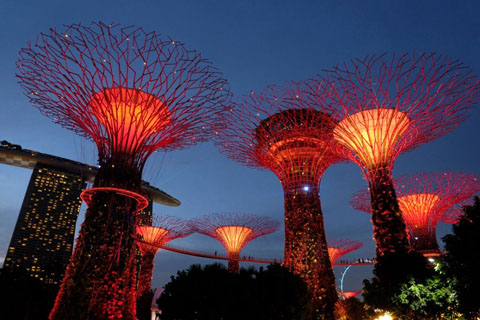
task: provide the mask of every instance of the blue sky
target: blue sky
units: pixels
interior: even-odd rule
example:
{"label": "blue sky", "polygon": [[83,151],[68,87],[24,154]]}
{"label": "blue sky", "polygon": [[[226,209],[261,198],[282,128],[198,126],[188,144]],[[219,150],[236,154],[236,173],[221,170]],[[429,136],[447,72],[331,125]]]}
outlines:
{"label": "blue sky", "polygon": [[[23,95],[14,75],[18,51],[40,32],[66,24],[79,23],[86,24],[98,20],[142,27],[147,31],[153,30],[185,43],[187,47],[199,51],[219,68],[230,82],[234,94],[238,95],[290,80],[302,80],[344,61],[374,53],[433,51],[459,59],[480,75],[480,1],[390,1],[386,0],[316,1],[253,0],[237,1],[160,0],[152,1],[25,1],[1,0],[0,5],[0,140],[7,140],[26,148],[94,164],[93,144],[54,124],[35,109]],[[245,212],[271,216],[283,220],[283,197],[281,185],[273,173],[243,167],[220,154],[210,142],[186,150],[155,155],[145,173],[145,179],[183,201],[179,208],[156,206],[155,212],[190,218],[212,212]],[[369,216],[351,209],[348,203],[352,194],[365,186],[360,170],[355,164],[338,164],[328,169],[320,185],[327,237],[358,239],[366,245],[348,257],[371,257],[375,253]],[[478,140],[480,136],[480,108],[475,106],[468,121],[452,133],[397,158],[394,175],[436,170],[449,170],[480,174]],[[30,175],[28,170],[0,165],[0,262],[5,255]],[[171,275],[193,263],[208,263],[212,261],[160,251],[156,261],[154,286],[161,286]],[[283,235],[281,231],[255,240],[244,248],[245,255],[272,257],[282,257]],[[178,240],[179,245],[221,252],[222,248],[215,240],[198,235]],[[362,279],[370,276],[370,267],[351,268],[346,279],[346,289],[360,289]],[[439,237],[451,228],[441,225],[438,232]],[[338,267],[337,276],[343,270]]]}

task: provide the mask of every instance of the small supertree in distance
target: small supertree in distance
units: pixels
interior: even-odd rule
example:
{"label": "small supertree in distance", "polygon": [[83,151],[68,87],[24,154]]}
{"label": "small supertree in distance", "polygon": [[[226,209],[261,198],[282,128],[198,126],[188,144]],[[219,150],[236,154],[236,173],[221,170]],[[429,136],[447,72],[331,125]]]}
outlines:
{"label": "small supertree in distance", "polygon": [[306,87],[305,83],[290,82],[282,86],[270,86],[261,92],[243,96],[230,110],[227,115],[225,128],[220,129],[216,141],[220,150],[229,157],[247,166],[263,169],[269,169],[276,174],[283,186],[285,215],[284,217],[285,231],[284,265],[296,274],[302,277],[307,284],[312,294],[312,304],[315,317],[333,318],[333,310],[337,298],[334,275],[329,258],[319,194],[320,181],[326,169],[340,159],[331,152],[330,145],[333,141],[333,129],[337,123],[331,115],[332,110],[322,103],[310,104],[303,99],[303,91]]}
{"label": "small supertree in distance", "polygon": [[97,146],[100,166],[93,187],[82,194],[82,198],[89,206],[75,249],[50,316],[51,320],[70,319],[135,319],[135,214],[149,203],[140,189],[142,171],[148,157],[157,149],[168,150],[192,145],[207,138],[210,125],[224,108],[223,104],[231,95],[219,72],[196,52],[187,50],[182,43],[161,37],[156,33],[133,27],[121,28],[117,25],[108,25],[94,22],[88,26],[77,25],[65,26],[62,30],[52,29],[47,33],[41,33],[33,44],[21,50],[17,65],[19,82],[32,103],[43,113],[62,126],[94,141]]}
{"label": "small supertree in distance", "polygon": [[[459,173],[447,171],[448,172],[428,172],[416,174],[407,174],[393,180],[399,205],[403,218],[410,233],[410,242],[415,249],[426,256],[434,256],[440,254],[438,245],[436,239],[436,228],[439,221],[448,221],[444,216],[447,212],[454,212],[457,205],[472,197],[480,191],[480,177],[472,174]],[[371,213],[370,199],[368,190],[362,190],[352,198],[351,205],[356,209]]]}
{"label": "small supertree in distance", "polygon": [[332,239],[328,241],[328,251],[330,259],[331,265],[333,266],[339,258],[363,246],[362,242],[356,240],[346,239]]}
{"label": "small supertree in distance", "polygon": [[137,225],[136,229],[137,239],[137,244],[141,253],[141,264],[137,288],[137,297],[141,297],[147,292],[151,291],[151,286],[155,256],[160,247],[172,240],[190,235],[192,232],[188,222],[182,219],[165,215],[155,215],[151,224],[150,223]]}
{"label": "small supertree in distance", "polygon": [[405,226],[401,216],[391,174],[395,160],[400,153],[411,150],[422,144],[442,136],[457,127],[467,116],[470,107],[474,105],[479,97],[479,82],[477,77],[459,61],[436,54],[384,54],[368,56],[364,59],[352,60],[327,71],[315,81],[312,98],[321,100],[330,99],[329,103],[339,109],[337,125],[334,130],[334,138],[339,144],[338,152],[343,158],[351,160],[359,165],[368,181],[371,195],[372,220],[378,258],[388,252],[403,254],[411,251]]}
{"label": "small supertree in distance", "polygon": [[190,226],[193,231],[209,236],[219,241],[224,247],[227,253],[228,260],[228,270],[237,273],[240,271],[239,264],[240,252],[248,242],[260,236],[272,233],[278,230],[280,223],[272,218],[248,214],[226,213],[212,213],[212,214],[196,218],[190,221]]}
{"label": "small supertree in distance", "polygon": [[362,293],[360,292],[362,291],[344,291],[346,292],[342,292],[342,297],[344,300],[347,299],[354,297]]}

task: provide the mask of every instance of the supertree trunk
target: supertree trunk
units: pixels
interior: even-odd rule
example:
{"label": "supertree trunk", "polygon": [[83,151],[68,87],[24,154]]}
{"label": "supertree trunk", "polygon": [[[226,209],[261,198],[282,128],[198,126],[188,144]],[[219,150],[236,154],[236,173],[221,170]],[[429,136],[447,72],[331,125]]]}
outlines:
{"label": "supertree trunk", "polygon": [[229,258],[228,263],[228,271],[234,273],[239,273],[240,271],[240,267],[238,259],[239,259],[239,254],[238,254],[232,253],[234,254],[229,254],[228,257],[232,259],[230,260]]}
{"label": "supertree trunk", "polygon": [[285,192],[285,245],[284,262],[285,266],[304,279],[312,294],[312,301],[313,319],[334,319],[333,313],[335,304],[337,300],[337,294],[335,286],[335,280],[329,257],[328,250],[324,228],[324,224],[320,201],[317,190],[313,187],[310,192]]}
{"label": "supertree trunk", "polygon": [[413,238],[412,240],[411,238],[411,243],[414,249],[419,252],[421,253],[426,252],[439,252],[439,247],[437,242],[435,238],[435,230],[431,231],[425,230],[426,231],[420,230],[422,231],[417,231],[412,234]]}
{"label": "supertree trunk", "polygon": [[145,293],[150,293],[151,289],[152,278],[153,272],[154,262],[156,251],[147,251],[142,253],[140,270],[138,284],[137,298],[141,298]]}
{"label": "supertree trunk", "polygon": [[[82,320],[89,319],[93,320],[120,319],[135,320],[136,289],[136,277],[135,215],[137,202],[132,198],[112,192],[100,192],[94,194],[89,204],[84,221],[82,225],[72,258],[68,266],[58,295],[50,316],[50,320]],[[102,166],[97,175],[95,182],[95,187],[105,185],[107,180],[114,175],[111,171],[116,171],[125,178],[126,172],[119,168]],[[138,178],[126,179],[133,186]]]}
{"label": "supertree trunk", "polygon": [[372,217],[373,231],[376,244],[377,256],[382,255],[388,252],[394,252],[405,253],[410,251],[411,249],[408,239],[408,235],[405,224],[402,217],[396,195],[391,173],[389,169],[380,167],[373,171],[372,177],[369,182],[370,193],[371,197]]}

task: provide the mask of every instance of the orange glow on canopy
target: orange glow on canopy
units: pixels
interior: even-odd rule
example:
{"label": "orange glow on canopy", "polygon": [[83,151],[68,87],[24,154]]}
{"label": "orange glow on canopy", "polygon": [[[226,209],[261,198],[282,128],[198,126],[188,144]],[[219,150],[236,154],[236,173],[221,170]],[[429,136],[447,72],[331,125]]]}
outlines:
{"label": "orange glow on canopy", "polygon": [[305,159],[305,161],[309,159],[322,159],[322,153],[318,151],[322,149],[325,144],[323,141],[317,138],[300,136],[300,137],[291,138],[278,141],[272,144],[268,149],[268,153],[275,159],[278,164],[281,164],[286,161],[298,159]]}
{"label": "orange glow on canopy", "polygon": [[419,229],[428,228],[430,216],[432,211],[441,199],[438,195],[431,193],[419,193],[417,194],[412,194],[403,196],[398,198],[399,205],[404,219],[408,226],[414,230]]}
{"label": "orange glow on canopy", "polygon": [[362,111],[346,117],[338,123],[333,132],[334,139],[354,153],[362,164],[368,168],[373,168],[382,164],[389,163],[396,143],[406,131],[409,127],[410,121],[406,114],[395,109],[378,108]]}
{"label": "orange glow on canopy", "polygon": [[328,247],[328,252],[331,264],[333,266],[338,259],[343,255],[343,250],[342,250],[339,248],[332,247]]}
{"label": "orange glow on canopy", "polygon": [[278,176],[285,188],[297,188],[304,184],[316,187],[324,171],[330,164],[338,160],[338,157],[331,152],[330,146],[332,139],[332,134],[336,121],[331,115],[311,109],[289,109],[275,114],[261,121],[255,130],[256,145],[255,150],[255,156],[261,165],[270,169]]}
{"label": "orange glow on canopy", "polygon": [[170,121],[171,114],[166,105],[154,96],[146,93],[139,90],[126,88],[110,88],[94,94],[89,104],[92,112],[102,125],[116,150],[129,153],[133,153],[136,149],[145,145],[153,134],[164,129]]}
{"label": "orange glow on canopy", "polygon": [[148,250],[152,250],[157,251],[161,245],[165,244],[165,240],[169,234],[169,230],[160,227],[152,226],[142,225],[136,227],[136,231],[140,239],[145,242],[138,242],[139,247],[143,251]]}
{"label": "orange glow on canopy", "polygon": [[218,227],[215,231],[222,241],[221,241],[227,251],[228,254],[239,254],[241,250],[244,246],[248,238],[253,232],[251,228],[243,226],[225,226],[221,227]]}
{"label": "orange glow on canopy", "polygon": [[343,297],[346,299],[357,296],[358,295],[362,292],[360,291],[347,291],[342,293]]}

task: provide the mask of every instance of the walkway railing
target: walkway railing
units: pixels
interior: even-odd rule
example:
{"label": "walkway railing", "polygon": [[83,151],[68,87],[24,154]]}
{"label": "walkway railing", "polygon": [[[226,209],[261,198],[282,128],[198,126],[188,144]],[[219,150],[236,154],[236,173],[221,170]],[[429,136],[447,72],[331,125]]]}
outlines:
{"label": "walkway railing", "polygon": [[[166,244],[168,245],[158,246],[158,248],[173,252],[199,257],[221,260],[237,260],[241,262],[259,263],[266,264],[278,263],[282,263],[282,259],[266,258],[261,258],[250,256],[241,256],[237,259],[233,258],[229,258],[226,254],[215,252],[214,253],[204,250],[192,250],[192,249],[179,246],[174,246],[170,244]],[[354,260],[340,260],[333,265],[336,266],[361,265],[371,265],[375,263],[375,260],[372,258],[361,258]],[[136,240],[142,242],[142,241]]]}

